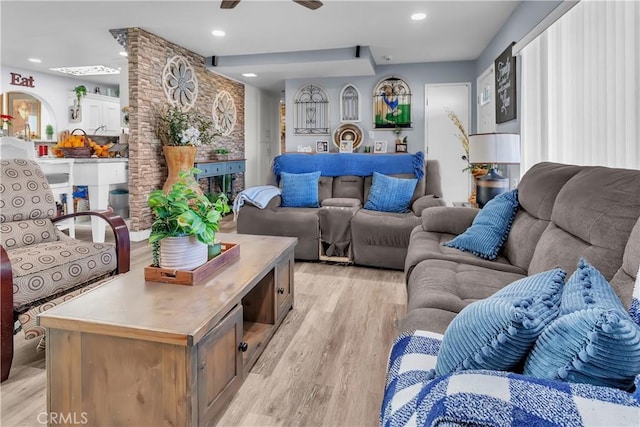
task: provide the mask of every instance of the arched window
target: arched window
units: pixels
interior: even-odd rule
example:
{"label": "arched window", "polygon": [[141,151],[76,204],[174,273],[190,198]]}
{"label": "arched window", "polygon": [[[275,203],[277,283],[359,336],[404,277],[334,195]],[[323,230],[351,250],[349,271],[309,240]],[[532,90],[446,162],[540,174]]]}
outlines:
{"label": "arched window", "polygon": [[329,134],[329,102],[325,90],[313,84],[310,84],[299,89],[294,98],[294,109],[293,113],[294,119],[294,134],[307,135]]}
{"label": "arched window", "polygon": [[360,94],[356,87],[351,84],[347,84],[342,90],[340,96],[340,118],[341,122],[360,122]]}
{"label": "arched window", "polygon": [[411,92],[407,83],[403,79],[392,76],[382,80],[376,85],[373,95],[373,104],[374,128],[397,128],[395,127],[407,128],[411,127]]}

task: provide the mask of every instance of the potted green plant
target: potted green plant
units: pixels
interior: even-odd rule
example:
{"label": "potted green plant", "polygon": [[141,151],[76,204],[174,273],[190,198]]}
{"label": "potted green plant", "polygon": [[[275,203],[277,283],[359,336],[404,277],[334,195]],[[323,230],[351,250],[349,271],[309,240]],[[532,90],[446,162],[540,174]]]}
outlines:
{"label": "potted green plant", "polygon": [[53,138],[54,130],[52,125],[51,124],[47,124],[45,130],[46,136],[47,134],[47,139],[50,140]]}
{"label": "potted green plant", "polygon": [[213,153],[216,159],[221,160],[228,160],[229,158],[230,153],[231,153],[229,149],[225,148],[216,148],[218,149],[214,149]]}
{"label": "potted green plant", "polygon": [[156,134],[163,145],[163,150],[168,168],[168,176],[162,190],[168,192],[174,182],[177,182],[180,171],[189,170],[193,167],[197,152],[197,147],[204,145],[212,144],[219,133],[216,129],[211,118],[197,110],[185,111],[175,106],[167,106],[157,115]]}
{"label": "potted green plant", "polygon": [[87,95],[87,88],[83,85],[79,85],[74,88],[74,93],[75,91],[78,106],[79,106],[81,102],[81,98]]}
{"label": "potted green plant", "polygon": [[150,193],[148,200],[148,204],[154,216],[149,242],[153,247],[153,265],[163,268],[186,270],[191,270],[205,263],[208,258],[208,245],[215,244],[215,234],[219,229],[219,223],[223,213],[229,209],[227,197],[223,194],[219,195],[213,203],[207,197],[196,191],[197,184],[193,178],[194,174],[202,172],[193,167],[190,171],[181,171],[177,182],[173,184],[169,192],[165,193],[161,190],[155,190]]}

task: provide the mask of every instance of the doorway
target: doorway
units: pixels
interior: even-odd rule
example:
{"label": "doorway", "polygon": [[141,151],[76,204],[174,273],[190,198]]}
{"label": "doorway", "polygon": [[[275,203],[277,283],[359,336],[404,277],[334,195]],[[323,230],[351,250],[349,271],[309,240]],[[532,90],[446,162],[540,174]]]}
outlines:
{"label": "doorway", "polygon": [[459,132],[448,116],[447,110],[454,112],[457,116],[468,134],[470,131],[471,83],[438,84],[425,84],[425,98],[426,102],[425,111],[425,151],[429,160],[438,160],[440,164],[441,181],[444,200],[450,205],[454,202],[460,202],[467,201],[471,190],[471,183],[470,174],[466,171],[462,171],[469,165],[464,157],[466,153],[458,136]]}

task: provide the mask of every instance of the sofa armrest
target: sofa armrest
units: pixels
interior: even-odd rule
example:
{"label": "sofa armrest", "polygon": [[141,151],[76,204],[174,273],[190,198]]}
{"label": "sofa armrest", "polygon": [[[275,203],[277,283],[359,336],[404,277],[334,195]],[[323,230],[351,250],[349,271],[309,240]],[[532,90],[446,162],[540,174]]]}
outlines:
{"label": "sofa armrest", "polygon": [[[272,198],[264,209],[273,210],[274,210],[282,205],[281,204],[282,200],[280,195],[277,195]],[[249,206],[254,207],[259,209],[257,206],[252,203],[248,201],[245,201],[243,207],[245,206]],[[242,210],[242,207],[239,209]]]}
{"label": "sofa armrest", "polygon": [[109,210],[103,211],[87,211],[77,212],[60,216],[52,219],[53,223],[70,218],[85,216],[96,216],[107,222],[113,231],[116,249],[117,265],[117,274],[127,273],[130,269],[130,238],[128,228],[125,222],[120,216]]}
{"label": "sofa armrest", "polygon": [[422,227],[426,231],[445,233],[456,235],[462,234],[471,225],[479,210],[476,208],[439,206],[429,209],[425,209],[422,213]]}
{"label": "sofa armrest", "polygon": [[423,211],[427,208],[438,206],[445,206],[446,204],[443,199],[436,195],[425,195],[415,200],[412,205],[411,209],[416,216],[421,216]]}

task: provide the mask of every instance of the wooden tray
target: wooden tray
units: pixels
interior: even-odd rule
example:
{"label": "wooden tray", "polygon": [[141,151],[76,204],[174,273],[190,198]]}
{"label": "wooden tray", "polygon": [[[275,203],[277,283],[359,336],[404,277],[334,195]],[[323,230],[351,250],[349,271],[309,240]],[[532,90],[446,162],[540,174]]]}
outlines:
{"label": "wooden tray", "polygon": [[146,281],[158,282],[182,285],[192,286],[211,276],[214,272],[235,261],[239,256],[240,252],[240,248],[239,244],[229,243],[221,243],[222,249],[221,253],[204,264],[192,270],[178,270],[166,269],[150,266],[144,267],[144,276]]}

